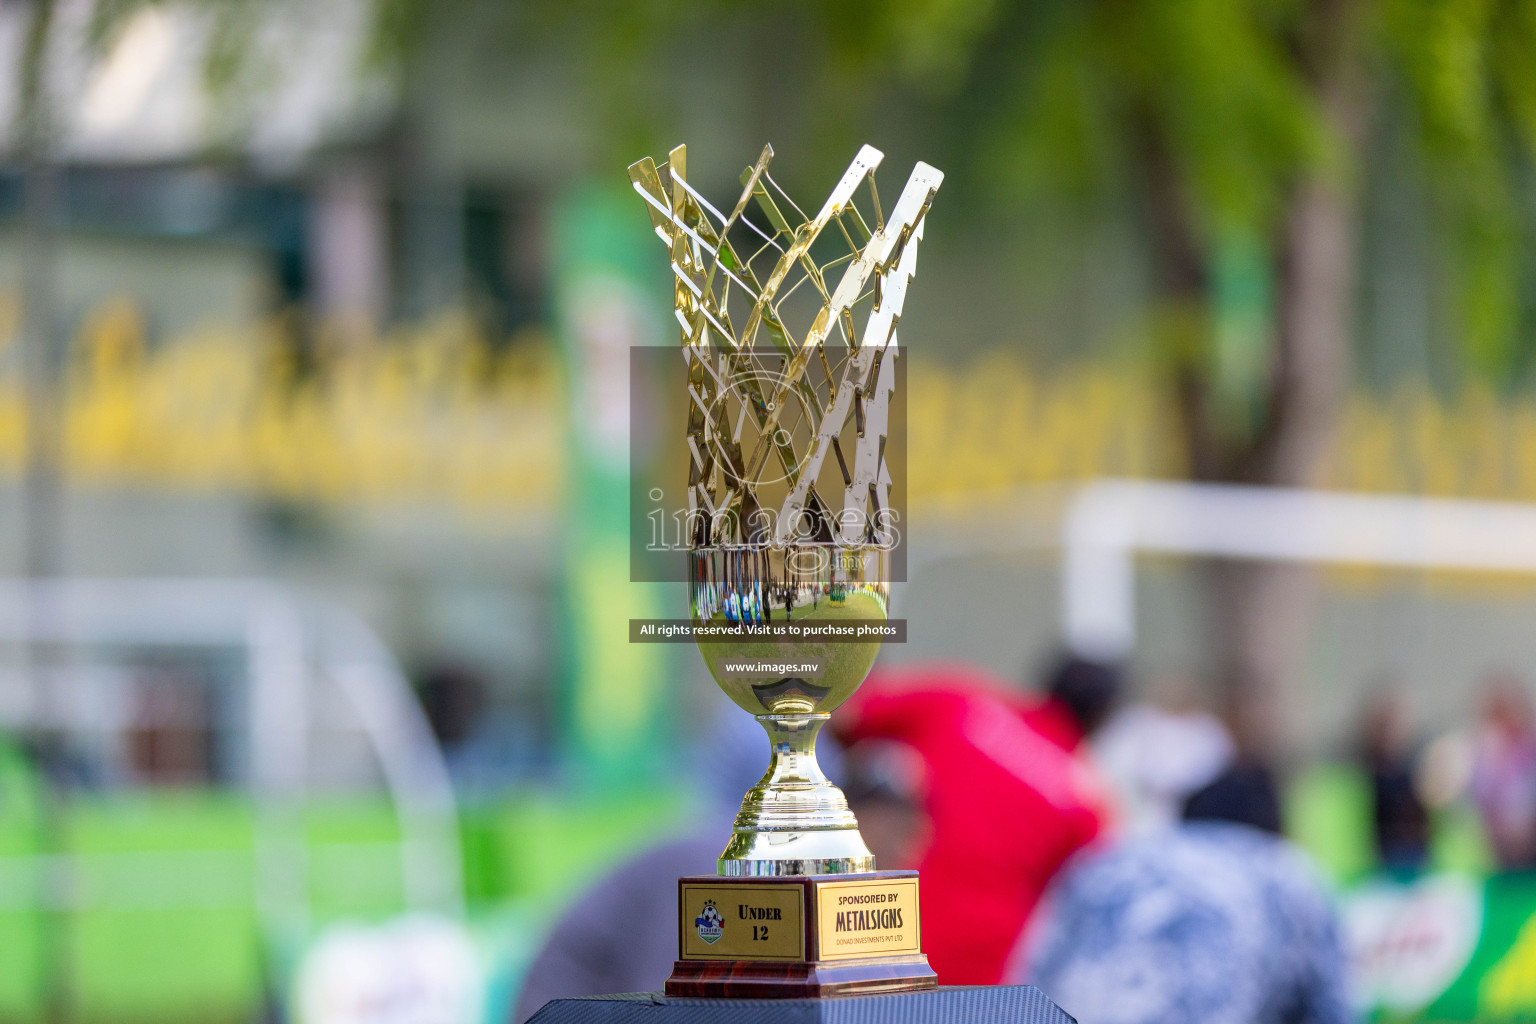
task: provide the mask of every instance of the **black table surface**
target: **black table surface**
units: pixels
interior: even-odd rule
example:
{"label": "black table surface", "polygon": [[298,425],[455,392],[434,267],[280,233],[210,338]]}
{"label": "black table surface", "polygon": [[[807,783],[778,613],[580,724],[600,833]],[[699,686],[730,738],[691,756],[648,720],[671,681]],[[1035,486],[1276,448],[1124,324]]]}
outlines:
{"label": "black table surface", "polygon": [[993,987],[946,987],[914,992],[813,999],[721,999],[668,997],[658,992],[620,994],[553,1000],[531,1018],[529,1024],[760,1024],[1028,1024],[1075,1024],[1074,1020],[1033,986],[997,986]]}

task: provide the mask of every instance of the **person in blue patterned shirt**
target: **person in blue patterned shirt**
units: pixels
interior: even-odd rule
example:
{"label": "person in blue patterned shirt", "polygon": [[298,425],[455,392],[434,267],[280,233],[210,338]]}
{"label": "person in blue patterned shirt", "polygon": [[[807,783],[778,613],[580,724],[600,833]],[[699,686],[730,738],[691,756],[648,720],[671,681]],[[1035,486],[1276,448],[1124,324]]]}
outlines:
{"label": "person in blue patterned shirt", "polygon": [[1167,830],[1084,851],[1059,874],[1025,943],[1018,974],[1036,985],[1082,1024],[1345,1024],[1354,1020],[1346,984],[1346,960],[1335,912],[1311,863],[1301,850],[1269,829],[1231,821],[1188,820]]}

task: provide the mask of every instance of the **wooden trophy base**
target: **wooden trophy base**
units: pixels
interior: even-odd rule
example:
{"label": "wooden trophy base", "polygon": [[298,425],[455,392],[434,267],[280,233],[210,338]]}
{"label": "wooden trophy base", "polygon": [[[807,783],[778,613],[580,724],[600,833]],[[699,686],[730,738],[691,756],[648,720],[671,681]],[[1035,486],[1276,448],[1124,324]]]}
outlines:
{"label": "wooden trophy base", "polygon": [[679,958],[665,987],[665,995],[722,998],[796,998],[899,992],[933,988],[938,982],[922,951],[916,871],[885,871],[859,874],[763,877],[690,876],[679,879]]}

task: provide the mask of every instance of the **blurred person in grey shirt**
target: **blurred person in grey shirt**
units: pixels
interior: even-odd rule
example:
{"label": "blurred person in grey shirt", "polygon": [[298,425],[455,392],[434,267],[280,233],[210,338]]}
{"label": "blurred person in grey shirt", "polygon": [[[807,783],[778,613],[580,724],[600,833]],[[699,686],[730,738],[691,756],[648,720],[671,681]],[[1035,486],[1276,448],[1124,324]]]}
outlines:
{"label": "blurred person in grey shirt", "polygon": [[652,848],[626,862],[581,894],[557,923],[528,970],[512,1019],[522,1023],[552,999],[613,993],[659,990],[672,970],[678,947],[677,879],[683,875],[712,874],[725,841],[721,835],[698,835],[671,841]]}

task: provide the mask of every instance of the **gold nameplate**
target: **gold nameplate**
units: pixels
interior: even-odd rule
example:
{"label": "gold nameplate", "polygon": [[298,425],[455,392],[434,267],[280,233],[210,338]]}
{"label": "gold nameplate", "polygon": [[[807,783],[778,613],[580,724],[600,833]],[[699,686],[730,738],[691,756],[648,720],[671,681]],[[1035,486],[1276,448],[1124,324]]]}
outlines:
{"label": "gold nameplate", "polygon": [[680,884],[680,958],[686,960],[733,960],[798,961],[805,960],[804,889],[800,884],[703,885],[684,883]]}
{"label": "gold nameplate", "polygon": [[922,952],[917,879],[913,878],[873,879],[844,882],[818,882],[816,888],[819,946],[819,959],[826,960]]}
{"label": "gold nameplate", "polygon": [[881,877],[868,875],[844,881],[832,876],[799,877],[794,881],[739,881],[709,878],[679,879],[680,960],[743,961],[828,961],[922,954],[917,877],[908,871]]}

